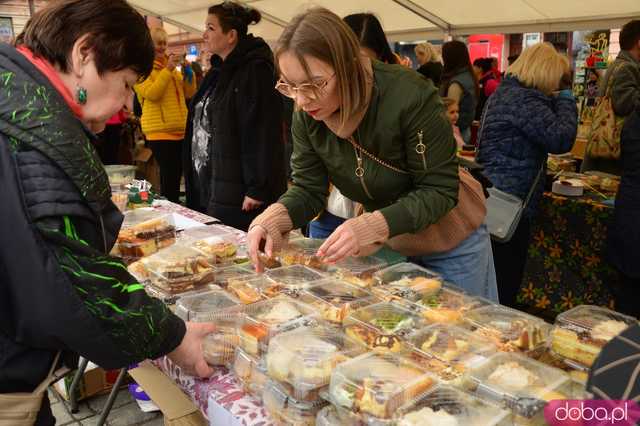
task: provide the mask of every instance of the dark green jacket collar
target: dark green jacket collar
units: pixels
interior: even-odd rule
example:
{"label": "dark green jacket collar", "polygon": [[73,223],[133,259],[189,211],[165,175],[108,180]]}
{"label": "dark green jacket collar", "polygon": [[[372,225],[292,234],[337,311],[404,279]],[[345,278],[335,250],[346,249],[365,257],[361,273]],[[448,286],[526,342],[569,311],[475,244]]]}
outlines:
{"label": "dark green jacket collar", "polygon": [[22,148],[38,150],[54,162],[72,180],[93,210],[98,214],[110,200],[110,189],[107,176],[100,160],[91,142],[94,136],[75,116],[62,97],[43,74],[38,70],[21,54],[9,45],[0,44],[0,130],[16,149]]}

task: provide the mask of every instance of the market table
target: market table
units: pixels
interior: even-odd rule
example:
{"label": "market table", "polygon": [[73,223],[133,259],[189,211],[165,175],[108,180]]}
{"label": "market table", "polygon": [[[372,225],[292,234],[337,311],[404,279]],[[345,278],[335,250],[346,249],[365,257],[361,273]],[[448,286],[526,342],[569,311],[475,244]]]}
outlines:
{"label": "market table", "polygon": [[558,314],[580,304],[592,304],[605,306],[613,309],[614,301],[610,288],[619,282],[620,278],[615,270],[606,262],[605,255],[608,223],[613,213],[613,206],[602,202],[600,197],[586,195],[578,198],[564,197],[547,192],[541,199],[539,213],[532,226],[532,236],[529,253],[522,284],[517,300],[528,311],[551,321]]}

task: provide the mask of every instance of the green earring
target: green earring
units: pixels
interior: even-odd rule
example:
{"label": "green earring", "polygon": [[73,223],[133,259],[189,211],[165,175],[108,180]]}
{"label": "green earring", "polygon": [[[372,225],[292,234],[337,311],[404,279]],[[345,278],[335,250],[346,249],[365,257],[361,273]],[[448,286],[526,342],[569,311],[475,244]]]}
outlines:
{"label": "green earring", "polygon": [[87,100],[87,91],[84,87],[77,85],[76,95],[77,101],[78,103],[82,105],[86,104]]}

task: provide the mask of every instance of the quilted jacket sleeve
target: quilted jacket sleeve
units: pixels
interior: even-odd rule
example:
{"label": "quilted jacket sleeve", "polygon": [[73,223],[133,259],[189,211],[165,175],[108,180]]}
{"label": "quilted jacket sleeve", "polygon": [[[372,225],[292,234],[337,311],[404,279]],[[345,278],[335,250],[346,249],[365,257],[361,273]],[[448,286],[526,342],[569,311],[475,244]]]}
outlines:
{"label": "quilted jacket sleeve", "polygon": [[577,107],[574,99],[560,97],[549,99],[544,99],[540,96],[528,96],[526,102],[527,114],[519,114],[518,118],[521,122],[519,127],[529,141],[542,147],[547,153],[560,154],[570,151],[575,141],[577,130]]}

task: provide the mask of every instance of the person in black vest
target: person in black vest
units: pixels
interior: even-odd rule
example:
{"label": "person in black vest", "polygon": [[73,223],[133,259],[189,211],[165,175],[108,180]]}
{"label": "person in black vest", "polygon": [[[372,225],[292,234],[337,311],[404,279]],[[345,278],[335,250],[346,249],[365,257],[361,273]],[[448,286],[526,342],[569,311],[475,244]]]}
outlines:
{"label": "person in black vest", "polygon": [[432,81],[435,86],[439,87],[441,82],[443,70],[442,59],[440,55],[432,44],[427,42],[419,44],[415,47],[415,51],[417,60],[420,65],[417,71]]}
{"label": "person in black vest", "polygon": [[228,1],[209,8],[203,40],[212,54],[212,67],[192,101],[188,119],[184,154],[187,206],[215,217],[227,225],[246,231],[253,219],[278,198],[286,189],[286,174],[283,135],[283,109],[281,95],[275,90],[276,76],[272,52],[264,40],[247,33],[249,24],[257,24],[262,18],[257,10]]}

